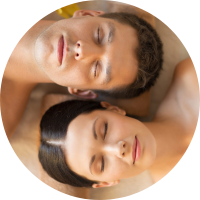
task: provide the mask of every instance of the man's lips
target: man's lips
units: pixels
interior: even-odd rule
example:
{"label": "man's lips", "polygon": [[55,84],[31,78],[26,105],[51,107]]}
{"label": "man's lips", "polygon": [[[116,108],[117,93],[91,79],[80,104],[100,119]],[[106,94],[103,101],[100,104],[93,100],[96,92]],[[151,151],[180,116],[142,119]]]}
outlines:
{"label": "man's lips", "polygon": [[141,153],[141,149],[139,140],[138,140],[136,136],[135,139],[133,143],[132,153],[133,163],[134,165],[135,161],[137,161],[139,158]]}
{"label": "man's lips", "polygon": [[63,58],[64,44],[64,40],[63,36],[59,39],[57,47],[57,57],[60,64],[61,66]]}

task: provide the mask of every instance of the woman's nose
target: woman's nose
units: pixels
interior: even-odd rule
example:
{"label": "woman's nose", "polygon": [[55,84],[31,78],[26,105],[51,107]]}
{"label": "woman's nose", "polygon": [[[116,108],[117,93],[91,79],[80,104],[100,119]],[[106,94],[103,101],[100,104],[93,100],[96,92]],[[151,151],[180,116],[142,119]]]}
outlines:
{"label": "woman's nose", "polygon": [[100,53],[99,52],[96,47],[95,48],[93,44],[93,46],[88,44],[89,43],[84,42],[80,40],[78,41],[77,42],[75,48],[75,59],[77,60],[81,60],[85,58],[93,56],[98,56],[96,55]]}
{"label": "woman's nose", "polygon": [[120,141],[116,144],[109,145],[105,145],[105,149],[106,153],[114,155],[120,158],[122,158],[126,156],[128,152],[128,147],[126,142],[124,141]]}

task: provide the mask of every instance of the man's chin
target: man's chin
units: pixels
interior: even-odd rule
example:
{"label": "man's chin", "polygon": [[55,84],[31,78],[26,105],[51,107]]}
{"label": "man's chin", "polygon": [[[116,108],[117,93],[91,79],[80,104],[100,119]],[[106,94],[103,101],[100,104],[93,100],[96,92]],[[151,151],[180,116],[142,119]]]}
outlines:
{"label": "man's chin", "polygon": [[[51,61],[47,61],[51,58],[52,53],[53,55],[53,50],[54,50],[52,45],[49,44],[49,40],[48,43],[45,38],[41,36],[37,38],[34,48],[34,54],[36,62],[41,66],[47,65],[49,63],[46,63]],[[52,64],[52,61],[51,62]]]}

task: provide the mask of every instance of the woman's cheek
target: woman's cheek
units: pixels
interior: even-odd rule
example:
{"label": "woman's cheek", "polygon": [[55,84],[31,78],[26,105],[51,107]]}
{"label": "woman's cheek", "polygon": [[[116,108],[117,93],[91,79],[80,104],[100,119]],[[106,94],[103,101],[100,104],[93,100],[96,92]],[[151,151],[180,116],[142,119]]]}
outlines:
{"label": "woman's cheek", "polygon": [[113,170],[114,175],[118,176],[123,177],[123,176],[126,172],[128,169],[128,165],[122,161],[120,160],[119,160],[115,162],[115,168],[112,168],[116,170]]}

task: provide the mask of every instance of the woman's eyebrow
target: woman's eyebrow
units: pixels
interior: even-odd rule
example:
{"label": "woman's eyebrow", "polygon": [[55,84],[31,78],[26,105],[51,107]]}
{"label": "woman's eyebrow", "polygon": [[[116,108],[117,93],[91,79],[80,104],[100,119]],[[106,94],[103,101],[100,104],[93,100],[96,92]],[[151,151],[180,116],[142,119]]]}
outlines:
{"label": "woman's eyebrow", "polygon": [[95,139],[96,140],[97,140],[97,136],[95,126],[98,118],[96,118],[93,124],[93,135]]}
{"label": "woman's eyebrow", "polygon": [[[93,124],[93,128],[91,129],[93,129],[92,133],[93,131],[93,135],[95,139],[96,140],[97,140],[97,136],[95,126],[98,119],[98,117],[97,117],[94,122]],[[95,159],[95,155],[93,155],[90,161],[89,166],[90,172],[92,175],[92,172],[91,167]]]}
{"label": "woman's eyebrow", "polygon": [[93,155],[90,162],[89,167],[91,175],[92,173],[91,167],[95,159],[95,155]]}

